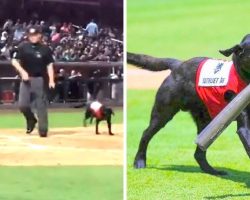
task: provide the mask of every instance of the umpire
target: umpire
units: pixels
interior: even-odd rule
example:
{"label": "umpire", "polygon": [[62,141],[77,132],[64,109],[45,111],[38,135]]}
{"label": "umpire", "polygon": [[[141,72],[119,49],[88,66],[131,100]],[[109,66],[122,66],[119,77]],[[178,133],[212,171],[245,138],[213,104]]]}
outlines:
{"label": "umpire", "polygon": [[[22,112],[26,120],[27,124],[27,129],[26,133],[28,134],[32,132],[38,120],[38,129],[40,137],[46,137],[48,130],[48,124],[47,101],[47,92],[49,88],[54,89],[55,88],[54,75],[53,63],[54,61],[52,52],[48,46],[42,44],[42,33],[39,27],[32,27],[28,29],[27,37],[28,41],[21,43],[18,47],[17,52],[13,55],[12,64],[19,73],[22,79],[20,84],[19,99],[19,103],[18,101],[20,111]],[[34,106],[37,112],[37,119],[31,109],[31,105]]]}

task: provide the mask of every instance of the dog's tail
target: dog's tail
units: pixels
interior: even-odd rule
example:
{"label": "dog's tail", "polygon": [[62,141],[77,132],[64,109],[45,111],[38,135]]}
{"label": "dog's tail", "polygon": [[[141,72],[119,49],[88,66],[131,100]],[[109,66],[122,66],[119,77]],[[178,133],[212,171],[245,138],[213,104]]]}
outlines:
{"label": "dog's tail", "polygon": [[178,66],[182,63],[180,60],[169,58],[158,58],[146,55],[141,54],[129,53],[128,51],[127,56],[127,62],[130,64],[132,64],[140,68],[145,69],[152,71],[161,71],[169,69],[171,70]]}

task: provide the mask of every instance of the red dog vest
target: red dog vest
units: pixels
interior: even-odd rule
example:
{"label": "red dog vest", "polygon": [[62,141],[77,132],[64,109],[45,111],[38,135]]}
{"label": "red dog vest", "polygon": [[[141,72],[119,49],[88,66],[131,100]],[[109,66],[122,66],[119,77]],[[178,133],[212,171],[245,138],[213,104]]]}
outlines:
{"label": "red dog vest", "polygon": [[94,115],[97,119],[102,119],[103,115],[102,109],[103,105],[99,102],[97,101],[95,101],[90,104],[90,108],[92,111]]}
{"label": "red dog vest", "polygon": [[246,83],[241,79],[236,70],[233,62],[229,62],[218,60],[206,59],[200,63],[198,69],[196,73],[196,91],[198,95],[205,105],[211,117],[214,118],[227,104],[224,98],[224,93],[229,90],[230,90],[237,94],[246,87]]}

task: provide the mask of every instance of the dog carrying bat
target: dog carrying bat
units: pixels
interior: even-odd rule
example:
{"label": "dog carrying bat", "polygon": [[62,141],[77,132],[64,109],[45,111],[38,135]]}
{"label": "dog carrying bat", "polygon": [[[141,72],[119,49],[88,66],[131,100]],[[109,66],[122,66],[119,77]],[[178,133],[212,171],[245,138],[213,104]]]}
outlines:
{"label": "dog carrying bat", "polygon": [[[177,59],[169,58],[158,58],[146,55],[131,53],[126,54],[128,63],[147,70],[154,71],[171,70],[171,74],[163,81],[156,95],[149,125],[143,133],[134,162],[134,168],[146,168],[146,154],[148,145],[153,136],[171,120],[180,110],[190,112],[193,119],[197,127],[198,135],[219,112],[241,91],[250,83],[250,35],[246,35],[243,39],[240,44],[235,45],[231,48],[219,52],[228,57],[232,55],[232,62],[226,62],[205,57],[196,57],[185,61],[181,61]],[[249,144],[250,136],[250,121],[249,117],[250,111],[250,106],[246,106],[236,119],[237,123],[237,132],[244,146]],[[223,175],[227,172],[217,170],[208,163],[205,152],[197,145],[194,156],[201,169],[207,173],[215,175]]]}

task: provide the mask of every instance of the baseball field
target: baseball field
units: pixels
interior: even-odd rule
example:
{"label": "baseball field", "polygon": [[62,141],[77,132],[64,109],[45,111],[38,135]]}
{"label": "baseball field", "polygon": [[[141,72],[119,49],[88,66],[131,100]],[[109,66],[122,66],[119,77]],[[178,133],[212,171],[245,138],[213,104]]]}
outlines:
{"label": "baseball field", "polygon": [[122,199],[123,193],[123,114],[121,108],[115,109],[115,115],[112,120],[113,124],[112,129],[116,136],[109,136],[106,123],[102,122],[100,128],[101,135],[95,135],[95,126],[82,127],[82,121],[83,113],[82,109],[70,110],[50,110],[49,115],[50,127],[49,136],[46,138],[40,138],[36,130],[30,135],[25,135],[25,122],[21,115],[16,111],[1,111],[0,118],[0,175],[1,179],[0,188],[0,199],[9,200],[67,200],[72,199],[76,200],[89,199],[96,199],[113,200]]}
{"label": "baseball field", "polygon": [[[142,133],[148,125],[151,110],[157,89],[163,80],[170,73],[168,71],[153,73],[137,69],[132,66],[128,66],[128,101],[127,140],[128,146],[127,150],[128,168],[127,172],[128,180],[128,200],[135,200],[141,199],[148,200],[179,200],[222,199],[243,200],[250,199],[250,161],[236,133],[236,124],[232,123],[208,150],[208,161],[214,166],[229,173],[225,176],[213,176],[202,173],[195,161],[193,156],[195,148],[196,128],[189,114],[182,112],[178,113],[171,122],[166,125],[150,142],[147,157],[147,168],[139,170],[133,169],[133,162]],[[224,58],[218,53],[218,49],[226,49],[240,42],[244,35],[250,32],[248,25],[250,1],[223,0],[219,1],[213,0],[154,0],[128,0],[127,30],[128,51],[148,54],[160,57],[174,57],[182,60],[198,56],[207,56],[217,58]]]}

